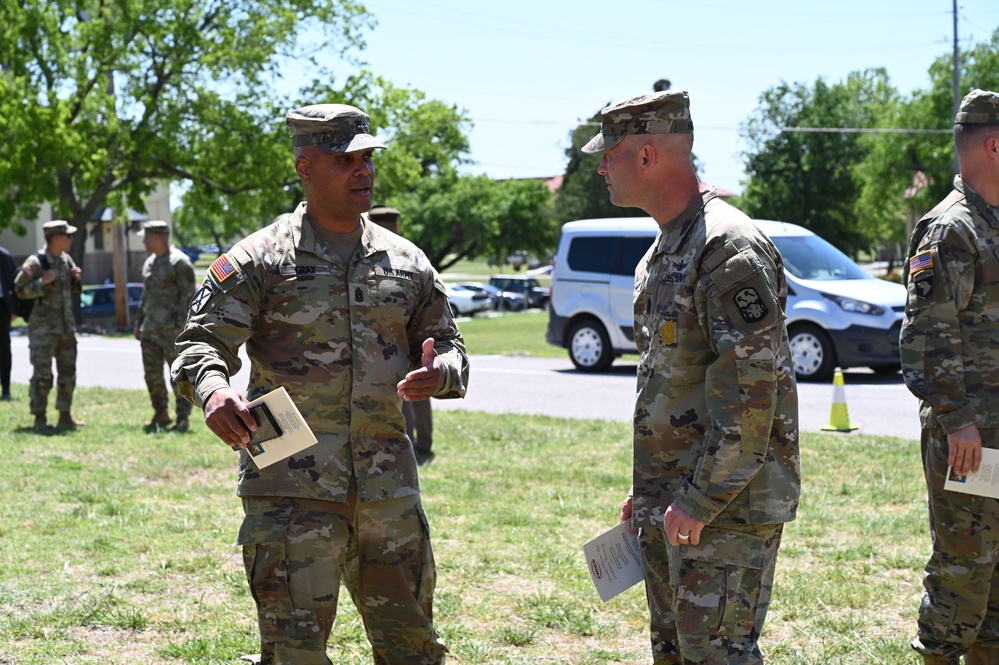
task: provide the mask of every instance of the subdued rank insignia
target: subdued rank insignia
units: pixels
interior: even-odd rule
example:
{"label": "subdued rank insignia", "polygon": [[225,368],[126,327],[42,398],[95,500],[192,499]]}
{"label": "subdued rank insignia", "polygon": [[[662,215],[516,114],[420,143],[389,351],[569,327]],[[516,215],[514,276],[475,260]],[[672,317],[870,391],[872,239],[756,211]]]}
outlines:
{"label": "subdued rank insignia", "polygon": [[675,320],[667,320],[662,324],[660,333],[662,344],[666,346],[671,346],[677,343],[676,324]]}
{"label": "subdued rank insignia", "polygon": [[364,293],[361,287],[355,287],[354,294],[354,298],[355,302],[360,303],[364,303]]}
{"label": "subdued rank insignia", "polygon": [[734,301],[746,322],[751,323],[755,323],[764,319],[768,315],[768,310],[754,287],[747,287],[738,291],[734,297]]}
{"label": "subdued rank insignia", "polygon": [[212,290],[211,285],[207,280],[202,287],[197,291],[192,300],[190,310],[192,314],[199,314],[212,295]]}

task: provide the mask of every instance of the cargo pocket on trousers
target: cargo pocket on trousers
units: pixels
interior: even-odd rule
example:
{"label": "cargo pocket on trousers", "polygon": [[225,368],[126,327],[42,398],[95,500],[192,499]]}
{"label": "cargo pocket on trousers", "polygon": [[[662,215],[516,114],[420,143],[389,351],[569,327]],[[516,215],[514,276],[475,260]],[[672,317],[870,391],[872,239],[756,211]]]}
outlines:
{"label": "cargo pocket on trousers", "polygon": [[290,500],[278,498],[243,497],[245,515],[235,544],[242,546],[244,566],[251,594],[257,605],[261,633],[267,637],[278,636],[288,627],[284,625],[289,619],[294,611],[288,584],[289,580],[286,547],[290,517],[293,506]]}
{"label": "cargo pocket on trousers", "polygon": [[765,566],[765,541],[757,535],[736,530],[708,526],[702,531],[699,545],[669,546],[670,582],[675,590],[677,627],[680,635],[715,635],[733,637],[749,635],[755,624]]}

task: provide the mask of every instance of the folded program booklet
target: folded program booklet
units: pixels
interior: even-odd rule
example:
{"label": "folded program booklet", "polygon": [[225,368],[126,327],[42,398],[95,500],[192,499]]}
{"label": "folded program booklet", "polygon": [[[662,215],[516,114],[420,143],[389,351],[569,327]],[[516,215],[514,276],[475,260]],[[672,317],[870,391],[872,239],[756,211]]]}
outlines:
{"label": "folded program booklet", "polygon": [[246,449],[258,468],[262,468],[295,454],[315,444],[317,439],[284,387],[280,387],[248,403],[248,407],[258,425],[258,429],[251,433],[251,439]]}
{"label": "folded program booklet", "polygon": [[964,475],[958,475],[949,466],[944,488],[947,490],[989,497],[999,498],[999,449],[982,448],[982,461],[978,472]]}
{"label": "folded program booklet", "polygon": [[607,601],[644,579],[640,550],[637,533],[630,533],[630,521],[624,521],[584,544],[583,549],[592,580],[602,600]]}

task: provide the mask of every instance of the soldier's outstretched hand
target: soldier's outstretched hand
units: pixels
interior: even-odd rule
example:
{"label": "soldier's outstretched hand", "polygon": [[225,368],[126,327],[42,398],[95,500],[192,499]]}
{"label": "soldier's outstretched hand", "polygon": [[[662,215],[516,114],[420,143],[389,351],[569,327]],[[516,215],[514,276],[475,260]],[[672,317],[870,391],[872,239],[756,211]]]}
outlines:
{"label": "soldier's outstretched hand", "polygon": [[445,384],[447,373],[446,365],[436,352],[433,338],[427,338],[422,345],[422,357],[421,368],[408,373],[404,379],[397,384],[397,393],[407,401],[417,401],[430,398],[440,391]]}

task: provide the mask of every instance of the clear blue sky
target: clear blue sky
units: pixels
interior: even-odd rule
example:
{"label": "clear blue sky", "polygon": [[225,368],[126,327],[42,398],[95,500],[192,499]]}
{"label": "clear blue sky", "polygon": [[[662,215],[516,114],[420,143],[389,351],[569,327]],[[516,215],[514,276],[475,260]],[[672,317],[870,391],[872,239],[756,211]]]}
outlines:
{"label": "clear blue sky", "polygon": [[[934,59],[952,53],[952,0],[844,0],[822,3],[806,0],[635,0],[628,2],[517,0],[489,3],[460,0],[362,0],[379,25],[367,33],[367,48],[359,54],[369,69],[398,85],[420,89],[430,97],[457,105],[472,117],[470,173],[484,173],[496,178],[553,176],[563,173],[568,136],[573,127],[607,104],[651,91],[654,80],[671,79],[673,89],[689,90],[695,130],[695,152],[704,166],[704,181],[741,192],[743,149],[738,128],[755,110],[760,93],[782,81],[811,83],[821,76],[831,83],[842,80],[852,71],[884,66],[895,86],[904,94],[930,86],[927,71]],[[986,40],[999,25],[999,0],[964,0],[959,5],[958,37],[964,47]]]}

